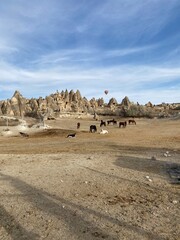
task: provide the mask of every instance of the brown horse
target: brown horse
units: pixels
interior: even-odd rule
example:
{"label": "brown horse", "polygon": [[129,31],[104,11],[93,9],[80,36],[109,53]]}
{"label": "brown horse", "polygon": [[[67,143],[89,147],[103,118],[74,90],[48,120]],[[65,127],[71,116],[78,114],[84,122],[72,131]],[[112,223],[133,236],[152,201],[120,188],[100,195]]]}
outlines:
{"label": "brown horse", "polygon": [[132,119],[128,121],[129,124],[133,124],[136,125],[136,121],[133,119]]}
{"label": "brown horse", "polygon": [[77,125],[77,129],[81,128],[80,127],[80,123],[78,121]]}
{"label": "brown horse", "polygon": [[119,128],[121,128],[121,126],[124,127],[126,127],[127,123],[126,121],[122,122],[119,122]]}

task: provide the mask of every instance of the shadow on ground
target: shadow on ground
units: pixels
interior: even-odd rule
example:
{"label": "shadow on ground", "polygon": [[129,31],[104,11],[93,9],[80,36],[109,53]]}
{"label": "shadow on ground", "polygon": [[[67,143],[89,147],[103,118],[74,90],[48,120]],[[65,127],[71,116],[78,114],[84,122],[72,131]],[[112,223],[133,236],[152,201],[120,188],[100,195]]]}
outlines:
{"label": "shadow on ground", "polygon": [[[144,229],[139,227],[140,226],[133,225],[124,221],[120,221],[117,219],[110,216],[85,207],[51,194],[43,190],[41,190],[28,184],[22,180],[11,176],[0,173],[0,178],[10,183],[16,190],[21,192],[23,195],[22,197],[27,201],[32,204],[39,210],[49,214],[57,218],[57,221],[61,220],[65,221],[73,235],[78,237],[78,239],[94,239],[94,237],[97,239],[112,239],[114,240],[119,239],[119,236],[110,233],[107,229],[103,229],[98,226],[95,221],[88,220],[88,216],[93,216],[99,219],[98,222],[104,220],[105,222],[107,221],[121,229],[125,228],[130,234],[134,234],[139,236],[139,240],[143,237],[150,240],[164,240],[164,238]],[[11,217],[2,207],[2,211],[0,223],[3,227],[7,217],[10,217],[10,222],[11,228],[15,222],[16,227],[17,225],[16,220]],[[20,232],[23,232],[26,236],[26,238],[17,238],[22,240],[27,239],[37,239],[34,237],[28,238],[29,234],[21,225],[20,228]],[[15,239],[13,233],[9,232],[14,240]],[[64,204],[66,207],[62,208]],[[79,211],[82,214],[78,214]],[[33,232],[32,236],[35,236]]]}
{"label": "shadow on ground", "polygon": [[2,205],[0,205],[0,226],[4,228],[6,231],[8,235],[10,235],[13,240],[18,240],[38,240],[39,238],[40,237],[36,234],[32,232],[29,232],[18,223],[14,217],[10,215]]}
{"label": "shadow on ground", "polygon": [[115,165],[119,167],[134,170],[140,172],[145,172],[149,174],[156,174],[167,179],[169,182],[170,183],[175,183],[179,184],[180,182],[180,164],[174,163],[172,163],[168,161],[155,160],[151,159],[137,157],[127,156],[119,156],[115,162]]}

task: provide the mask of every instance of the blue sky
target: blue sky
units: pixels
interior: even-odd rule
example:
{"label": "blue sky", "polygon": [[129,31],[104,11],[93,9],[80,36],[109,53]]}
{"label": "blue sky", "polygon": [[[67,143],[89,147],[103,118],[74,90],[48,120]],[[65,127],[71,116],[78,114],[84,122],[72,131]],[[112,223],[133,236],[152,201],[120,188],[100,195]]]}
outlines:
{"label": "blue sky", "polygon": [[[27,98],[43,96],[44,97],[59,90],[80,90],[81,94],[89,99],[93,97],[98,98],[103,96],[106,102],[113,96],[120,102],[126,95],[132,101],[144,104],[150,101],[155,104],[163,102],[180,102],[180,0],[174,0],[50,0],[32,1],[20,0],[0,0],[0,99],[11,98],[15,90],[19,90]],[[109,89],[109,94],[105,97],[104,90]]]}

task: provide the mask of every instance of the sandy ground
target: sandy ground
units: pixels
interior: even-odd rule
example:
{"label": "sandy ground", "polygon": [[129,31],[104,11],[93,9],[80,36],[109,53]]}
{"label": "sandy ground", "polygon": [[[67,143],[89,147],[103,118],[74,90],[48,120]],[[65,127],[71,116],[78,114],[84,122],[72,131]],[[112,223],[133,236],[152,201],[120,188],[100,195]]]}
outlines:
{"label": "sandy ground", "polygon": [[[4,127],[0,127],[0,239],[7,240],[34,240],[38,239],[57,240],[116,239],[129,240],[133,239],[165,240],[178,240],[180,235],[180,186],[178,182],[178,175],[173,172],[180,169],[180,120],[162,120],[155,119],[151,120],[137,119],[137,125],[130,125],[121,129],[115,126],[102,127],[108,130],[109,134],[103,135],[99,134],[100,129],[99,122],[92,119],[63,118],[45,122],[52,128],[43,130],[37,129],[19,129],[15,127],[9,127],[9,132],[3,131]],[[89,127],[92,123],[98,126],[98,133],[89,133]],[[76,132],[76,138],[66,138],[67,134]],[[30,137],[22,137],[18,131],[26,132]],[[81,123],[81,128],[76,130],[77,121]]]}

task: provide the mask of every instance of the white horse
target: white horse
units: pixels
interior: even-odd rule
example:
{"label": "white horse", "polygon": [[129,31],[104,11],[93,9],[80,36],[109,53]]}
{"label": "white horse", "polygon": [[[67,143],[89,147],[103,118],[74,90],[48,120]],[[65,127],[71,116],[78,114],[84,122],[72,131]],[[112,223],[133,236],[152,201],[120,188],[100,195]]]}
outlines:
{"label": "white horse", "polygon": [[106,130],[101,129],[100,134],[108,134],[108,131]]}

